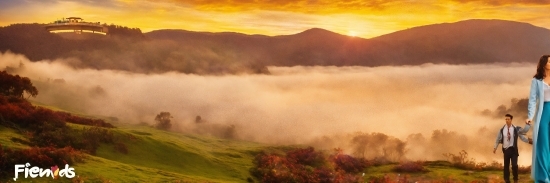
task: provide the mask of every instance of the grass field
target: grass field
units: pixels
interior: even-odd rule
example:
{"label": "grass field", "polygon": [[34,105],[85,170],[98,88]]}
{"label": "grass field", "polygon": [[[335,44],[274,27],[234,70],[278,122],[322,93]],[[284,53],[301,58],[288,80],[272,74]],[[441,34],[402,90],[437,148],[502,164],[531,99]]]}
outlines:
{"label": "grass field", "polygon": [[[74,166],[77,173],[81,178],[92,180],[111,180],[117,182],[158,182],[182,180],[197,182],[245,182],[250,176],[248,172],[252,165],[254,155],[268,146],[250,142],[225,140],[208,137],[201,137],[162,131],[147,126],[127,126],[113,129],[116,137],[127,145],[129,153],[125,154],[116,151],[113,145],[102,144],[94,156],[88,156],[84,162]],[[0,142],[3,146],[15,148],[25,148],[26,146],[18,143],[12,142],[11,137],[25,139],[12,129],[0,126]],[[70,127],[77,128],[82,127],[74,124]]]}
{"label": "grass field", "polygon": [[[394,165],[386,165],[374,167],[371,167],[367,169],[366,177],[377,177],[388,176],[392,180],[396,180],[401,179],[405,176],[409,182],[464,182],[464,183],[476,181],[479,182],[504,182],[502,176],[502,171],[473,171],[463,170],[456,168],[452,167],[451,163],[444,161],[434,161],[432,162],[425,162],[425,167],[430,171],[425,173],[398,173],[390,171]],[[530,174],[519,174],[519,183],[526,183],[533,182],[529,180]]]}
{"label": "grass field", "polygon": [[[162,131],[146,126],[133,126],[125,125],[114,129],[116,136],[127,144],[129,153],[125,154],[115,151],[113,145],[102,145],[98,150],[95,156],[88,155],[84,162],[74,165],[75,170],[79,180],[86,182],[227,182],[247,182],[247,178],[251,177],[249,170],[253,165],[252,161],[255,154],[262,150],[278,148],[252,142],[219,139],[213,137],[189,135]],[[365,178],[386,176],[393,181],[406,176],[410,182],[450,181],[457,182],[471,182],[475,180],[487,182],[500,182],[502,171],[489,171],[477,172],[462,170],[451,167],[450,163],[443,161],[438,162],[426,162],[425,167],[430,171],[426,173],[400,174],[391,171],[394,164],[370,167],[365,170]],[[0,143],[4,146],[16,148],[25,148],[26,146],[18,143],[12,142],[10,138],[25,138],[12,129],[0,126]],[[70,182],[70,180],[53,180],[49,178],[39,179],[20,179],[16,182],[23,182],[31,180],[35,182]],[[529,182],[529,174],[520,174],[520,182]],[[82,127],[79,125],[70,125],[74,128]],[[3,180],[3,182],[12,180]],[[279,147],[283,149],[287,147]]]}
{"label": "grass field", "polygon": [[[116,128],[111,129],[117,141],[124,142],[128,150],[128,154],[124,154],[115,150],[114,144],[102,144],[94,155],[86,155],[85,161],[70,166],[75,168],[77,177],[70,179],[63,178],[56,180],[49,178],[24,179],[20,177],[17,182],[103,182],[245,182],[249,179],[253,179],[249,172],[253,165],[254,156],[263,150],[268,151],[277,151],[282,152],[287,149],[300,146],[274,146],[252,142],[222,139],[208,136],[193,135],[162,131],[146,125],[134,125],[115,123]],[[398,180],[406,177],[408,182],[502,182],[502,171],[484,171],[478,172],[462,170],[452,167],[450,163],[445,161],[436,161],[434,162],[425,162],[425,167],[430,171],[423,173],[415,173],[401,174],[392,172],[393,164],[369,167],[364,172],[364,179],[368,180],[372,177],[385,177],[389,180]],[[13,129],[0,125],[0,144],[4,147],[19,149],[30,147],[18,142],[14,142],[14,139],[26,139],[26,137]],[[520,182],[529,182],[529,174],[520,174]],[[76,129],[85,127],[81,125],[69,124],[70,127]],[[12,182],[11,178],[0,182]]]}

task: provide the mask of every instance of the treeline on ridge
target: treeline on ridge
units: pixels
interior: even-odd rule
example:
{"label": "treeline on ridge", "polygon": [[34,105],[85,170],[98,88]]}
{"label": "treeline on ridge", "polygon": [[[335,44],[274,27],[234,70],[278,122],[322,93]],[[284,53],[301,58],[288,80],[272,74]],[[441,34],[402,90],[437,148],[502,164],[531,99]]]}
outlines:
{"label": "treeline on ridge", "polygon": [[427,25],[408,29],[368,39],[343,35],[323,29],[314,28],[296,34],[275,36],[254,35],[226,32],[217,33],[180,30],[159,30],[143,33],[138,29],[115,25],[108,25],[111,30],[108,36],[101,36],[86,34],[69,36],[65,33],[55,34],[46,32],[42,24],[16,24],[0,28],[0,52],[10,51],[24,55],[34,61],[45,59],[61,59],[73,67],[120,70],[144,73],[159,73],[173,71],[192,74],[214,75],[252,73],[269,74],[268,66],[385,66],[419,65],[427,63],[442,64],[479,64],[525,62],[535,62],[550,46],[548,35],[550,30],[525,23],[501,20],[466,20],[461,22]]}
{"label": "treeline on ridge", "polygon": [[190,74],[217,75],[227,74],[256,73],[264,74],[269,73],[266,66],[253,59],[236,58],[234,53],[215,46],[206,47],[184,44],[174,41],[148,38],[137,28],[131,28],[115,25],[108,25],[109,31],[107,36],[88,33],[77,35],[73,33],[50,33],[44,28],[44,24],[14,24],[6,27],[0,27],[0,52],[9,51],[18,54],[23,54],[32,61],[53,60],[59,59],[67,64],[76,68],[86,68],[119,70],[143,73],[160,73],[174,71]]}

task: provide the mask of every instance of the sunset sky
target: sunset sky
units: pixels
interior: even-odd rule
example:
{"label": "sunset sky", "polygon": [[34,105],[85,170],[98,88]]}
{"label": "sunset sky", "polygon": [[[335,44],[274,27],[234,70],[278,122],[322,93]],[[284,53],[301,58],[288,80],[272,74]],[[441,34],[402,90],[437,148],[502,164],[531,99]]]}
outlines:
{"label": "sunset sky", "polygon": [[346,35],[370,38],[400,30],[423,25],[459,21],[469,19],[500,19],[526,22],[541,27],[550,28],[550,0],[412,0],[349,0],[345,1],[327,0],[211,0],[143,0],[138,1],[122,0],[0,0],[0,26],[6,26],[15,23],[48,23],[59,19],[73,16],[80,17],[87,21],[121,25],[134,28],[139,28],[144,32],[160,29],[182,29],[194,31],[219,32],[238,32],[248,34],[276,35],[295,34],[310,28],[321,28]]}

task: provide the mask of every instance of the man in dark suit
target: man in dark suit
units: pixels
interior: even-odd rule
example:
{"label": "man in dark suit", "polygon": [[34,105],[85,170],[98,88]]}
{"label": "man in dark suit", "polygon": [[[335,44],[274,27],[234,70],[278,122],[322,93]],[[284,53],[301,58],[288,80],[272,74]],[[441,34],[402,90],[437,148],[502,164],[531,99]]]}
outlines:
{"label": "man in dark suit", "polygon": [[496,153],[496,150],[499,144],[503,144],[502,149],[504,156],[504,179],[506,183],[510,183],[510,162],[512,163],[513,179],[515,183],[517,183],[518,179],[518,163],[517,165],[519,155],[517,141],[519,137],[523,141],[527,143],[532,144],[532,139],[524,137],[528,131],[530,127],[530,122],[526,122],[525,128],[513,126],[512,122],[513,116],[509,114],[506,114],[505,117],[506,124],[499,130],[496,141],[494,147],[493,153]]}

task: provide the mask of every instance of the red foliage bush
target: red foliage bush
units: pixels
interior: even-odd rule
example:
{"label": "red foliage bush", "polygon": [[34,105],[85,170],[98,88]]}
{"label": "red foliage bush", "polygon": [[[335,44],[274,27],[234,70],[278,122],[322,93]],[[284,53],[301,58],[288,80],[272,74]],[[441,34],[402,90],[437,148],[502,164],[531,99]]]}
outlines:
{"label": "red foliage bush", "polygon": [[34,147],[27,149],[19,150],[15,150],[8,148],[2,147],[0,144],[0,169],[6,171],[0,171],[0,177],[4,177],[9,176],[14,174],[14,170],[15,164],[24,164],[28,162],[31,166],[35,166],[43,168],[48,168],[56,165],[60,167],[64,166],[66,164],[73,164],[77,162],[82,162],[85,156],[80,152],[70,147],[61,148],[47,147],[40,148]]}
{"label": "red foliage bush", "polygon": [[[98,119],[90,119],[74,116],[68,113],[52,111],[52,110],[34,106],[26,100],[17,97],[0,95],[0,125],[8,126],[22,132],[28,131],[29,142],[33,145],[41,147],[55,147],[59,148],[66,147],[70,147],[85,151],[91,154],[95,154],[95,152],[101,142],[106,143],[114,143],[113,133],[106,129],[101,127],[113,128],[113,125]],[[64,121],[92,126],[91,128],[85,128],[81,130],[69,128]]]}
{"label": "red foliage bush", "polygon": [[14,97],[7,97],[0,94],[0,116],[2,117],[2,121],[0,123],[6,123],[17,124],[20,126],[27,127],[31,122],[32,124],[32,119],[31,115],[35,109],[30,103],[25,100]]}
{"label": "red foliage bush", "polygon": [[311,166],[321,166],[327,163],[327,160],[325,156],[320,152],[316,152],[313,147],[307,147],[309,148],[299,149],[294,150],[286,153],[287,160],[291,161],[292,163]]}
{"label": "red foliage bush", "polygon": [[103,127],[110,128],[114,128],[114,126],[112,124],[108,123],[101,119],[94,119],[84,118],[76,116],[74,116],[69,113],[61,112],[57,112],[58,115],[62,117],[65,121],[70,123],[86,125],[91,126]]}
{"label": "red foliage bush", "polygon": [[[342,168],[334,161],[338,158],[330,158],[339,156],[332,156],[328,157],[321,152],[317,152],[311,147],[308,148],[297,149],[287,152],[286,155],[271,154],[261,153],[256,156],[254,162],[256,166],[251,171],[252,174],[263,182],[303,182],[316,183],[351,182],[362,182],[362,177],[353,174],[357,172],[345,172],[346,168]],[[350,156],[349,157],[341,156],[348,158],[340,163],[353,168],[355,166],[348,166],[349,162],[362,162]],[[365,167],[367,166],[359,165],[355,168]],[[358,172],[363,170],[357,170],[353,169]]]}
{"label": "red foliage bush", "polygon": [[288,176],[289,168],[286,166],[289,164],[286,160],[286,158],[282,158],[280,155],[270,154],[261,153],[256,156],[254,161],[256,166],[251,173],[256,177],[260,178],[261,182],[267,182],[265,183],[274,182],[288,182]]}
{"label": "red foliage bush", "polygon": [[64,112],[59,112],[44,108],[32,106],[32,104],[26,100],[15,97],[11,97],[0,95],[0,115],[3,119],[0,123],[8,123],[15,124],[21,127],[25,128],[32,127],[36,128],[40,128],[43,123],[48,122],[54,122],[59,121],[63,123],[61,126],[64,126],[65,121],[72,123],[93,126],[110,128],[114,128],[113,124],[108,123],[103,120],[99,119],[91,119],[74,116],[68,113]]}
{"label": "red foliage bush", "polygon": [[357,173],[362,171],[366,168],[371,165],[367,160],[355,158],[349,155],[342,154],[338,154],[333,156],[333,161],[335,164],[337,169],[340,169],[346,172],[353,173]]}

